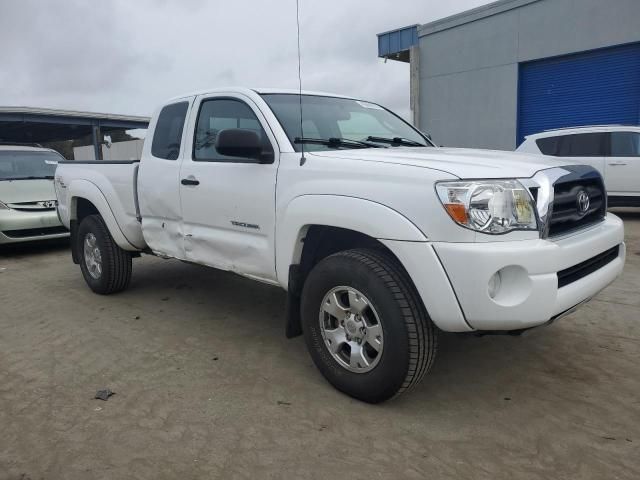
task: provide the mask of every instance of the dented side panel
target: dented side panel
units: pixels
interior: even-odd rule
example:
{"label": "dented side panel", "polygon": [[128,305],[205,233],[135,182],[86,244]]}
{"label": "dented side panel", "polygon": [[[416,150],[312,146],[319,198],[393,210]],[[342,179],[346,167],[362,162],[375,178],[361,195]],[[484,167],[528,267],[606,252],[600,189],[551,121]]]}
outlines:
{"label": "dented side panel", "polygon": [[[271,283],[276,282],[275,261],[275,192],[280,153],[279,145],[263,112],[253,100],[246,95],[229,93],[221,96],[237,98],[251,108],[268,136],[274,150],[274,162],[266,164],[239,159],[238,162],[193,161],[190,149],[184,156],[180,173],[180,179],[195,179],[200,183],[196,185],[180,185],[185,254],[186,260],[230,271]],[[196,119],[200,102],[206,100],[211,96],[203,96],[196,99],[187,126],[188,138],[192,140],[196,125]]]}
{"label": "dented side panel", "polygon": [[[141,164],[139,169],[137,186],[139,211],[142,218],[142,225],[145,239],[150,249],[157,255],[185,259],[180,190],[180,169],[183,156],[185,151],[190,151],[190,142],[187,138],[186,129],[184,127],[179,152],[176,159],[157,158],[152,155],[152,149],[153,135],[144,144]],[[154,133],[160,108],[151,120],[149,131]],[[179,100],[192,103],[192,97]],[[190,111],[185,120],[186,124]]]}

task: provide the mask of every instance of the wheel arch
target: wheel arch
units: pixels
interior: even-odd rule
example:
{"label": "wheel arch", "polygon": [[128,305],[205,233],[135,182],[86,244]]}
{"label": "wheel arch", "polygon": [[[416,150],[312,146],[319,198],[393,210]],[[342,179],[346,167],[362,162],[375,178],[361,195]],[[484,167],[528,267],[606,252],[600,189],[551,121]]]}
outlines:
{"label": "wheel arch", "polygon": [[301,334],[300,309],[300,294],[307,276],[315,265],[324,258],[341,251],[359,248],[366,248],[382,252],[395,259],[402,268],[405,268],[400,259],[380,240],[388,238],[415,242],[424,242],[428,240],[413,223],[396,211],[382,204],[358,198],[350,197],[319,195],[310,195],[295,198],[288,206],[281,222],[276,241],[282,248],[276,250],[276,265],[279,283],[288,290],[286,336],[290,338]]}
{"label": "wheel arch", "polygon": [[[285,288],[289,288],[289,267],[301,263],[309,234],[332,233],[340,234],[338,239],[342,241],[344,236],[349,236],[353,239],[369,242],[366,246],[373,244],[378,248],[389,250],[380,240],[394,240],[424,242],[428,239],[410,220],[388,206],[372,201],[354,197],[331,195],[305,195],[294,198],[287,206],[280,218],[276,235],[276,269],[279,282]],[[361,243],[347,248],[363,247]]]}
{"label": "wheel arch", "polygon": [[84,180],[78,180],[73,182],[70,187],[69,202],[69,220],[72,237],[72,255],[75,263],[78,259],[75,246],[77,242],[77,229],[82,219],[89,215],[96,214],[101,216],[114,240],[119,247],[128,251],[139,251],[126,237],[120,228],[114,215],[105,197],[98,187],[92,183]]}

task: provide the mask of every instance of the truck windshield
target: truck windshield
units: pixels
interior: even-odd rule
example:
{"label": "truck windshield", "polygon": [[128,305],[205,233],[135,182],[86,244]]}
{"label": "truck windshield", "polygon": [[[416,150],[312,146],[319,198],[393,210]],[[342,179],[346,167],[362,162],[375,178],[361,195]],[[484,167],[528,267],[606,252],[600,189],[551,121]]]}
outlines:
{"label": "truck windshield", "polygon": [[52,152],[26,151],[22,151],[0,150],[0,180],[48,179],[53,179],[56,167],[58,161],[63,160],[61,156]]}
{"label": "truck windshield", "polygon": [[303,143],[305,151],[330,150],[337,149],[406,146],[415,147],[433,147],[427,138],[399,117],[383,107],[373,103],[351,99],[314,95],[302,95],[302,132],[300,118],[300,96],[296,94],[262,94],[263,99],[267,102],[285,131],[296,151],[300,151]]}

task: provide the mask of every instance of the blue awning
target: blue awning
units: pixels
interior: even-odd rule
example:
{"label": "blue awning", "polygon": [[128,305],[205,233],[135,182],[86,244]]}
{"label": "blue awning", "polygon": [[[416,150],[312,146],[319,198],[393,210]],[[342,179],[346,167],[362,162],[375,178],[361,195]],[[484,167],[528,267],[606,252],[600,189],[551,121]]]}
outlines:
{"label": "blue awning", "polygon": [[417,24],[377,34],[378,40],[378,57],[385,58],[407,62],[409,61],[409,49],[413,46],[418,44],[418,34],[417,30],[419,25]]}

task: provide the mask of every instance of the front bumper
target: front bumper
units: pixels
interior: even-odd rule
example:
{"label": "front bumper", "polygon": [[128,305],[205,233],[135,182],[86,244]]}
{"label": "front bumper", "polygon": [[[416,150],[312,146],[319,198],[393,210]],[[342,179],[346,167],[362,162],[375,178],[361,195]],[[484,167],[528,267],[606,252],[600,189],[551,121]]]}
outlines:
{"label": "front bumper", "polygon": [[69,233],[61,223],[55,210],[49,210],[27,211],[12,209],[8,210],[4,209],[0,211],[0,244],[14,243],[68,237]]}
{"label": "front bumper", "polygon": [[[406,242],[390,242],[386,244],[398,256],[411,276],[433,321],[442,329],[448,331],[505,331],[525,329],[541,325],[571,310],[576,306],[590,299],[612,282],[622,271],[625,259],[624,231],[622,221],[610,213],[599,225],[559,238],[483,243],[414,243],[410,245]],[[576,275],[566,286],[558,287],[558,273],[582,264],[618,246],[617,255],[607,258],[607,263],[593,271],[583,270],[584,276]],[[502,273],[500,287],[492,298],[489,293],[489,281],[498,270]],[[440,270],[430,264],[431,271],[425,273],[422,259],[431,257],[429,250],[438,258]]]}

